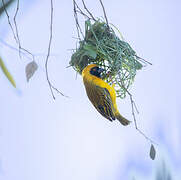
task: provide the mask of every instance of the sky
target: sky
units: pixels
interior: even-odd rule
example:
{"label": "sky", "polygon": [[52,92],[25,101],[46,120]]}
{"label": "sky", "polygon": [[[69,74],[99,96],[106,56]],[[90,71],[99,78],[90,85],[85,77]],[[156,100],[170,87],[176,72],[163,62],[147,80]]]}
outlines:
{"label": "sky", "polygon": [[[18,48],[4,14],[0,19],[0,54],[15,80],[17,85],[15,90],[0,70],[0,84],[1,88],[0,99],[0,180],[37,180],[41,179],[48,180],[56,180],[60,179],[67,180],[118,180],[122,179],[129,180],[140,180],[144,179],[153,180],[157,171],[165,167],[170,173],[173,180],[180,180],[181,158],[180,154],[181,148],[179,141],[181,137],[180,107],[181,92],[180,79],[181,74],[180,67],[180,36],[181,26],[180,19],[181,13],[180,9],[181,5],[180,0],[157,0],[147,1],[143,0],[133,1],[104,0],[103,2],[110,22],[119,28],[124,38],[135,50],[139,56],[149,61],[153,64],[138,72],[131,90],[139,110],[137,121],[139,128],[157,143],[155,147],[157,152],[156,158],[153,162],[149,156],[150,143],[135,130],[134,123],[127,127],[121,126],[119,122],[109,122],[97,112],[87,98],[81,76],[76,74],[72,68],[67,68],[72,54],[71,49],[76,49],[76,29],[73,14],[72,0],[54,1],[53,39],[48,69],[51,81],[60,91],[69,96],[69,98],[63,97],[55,92],[56,100],[52,98],[45,74],[45,63],[48,46],[50,26],[50,0],[35,0],[31,1],[20,1],[20,7],[17,19],[21,45],[35,55],[35,60],[38,65],[38,70],[27,84],[25,73],[25,67],[32,60],[24,56],[19,57],[18,51],[11,48],[4,43],[7,43],[13,47]],[[116,100],[121,114],[133,121],[129,98]],[[103,16],[102,10],[98,0],[86,0],[87,5],[97,17]],[[11,18],[15,12],[15,4],[8,9]]]}

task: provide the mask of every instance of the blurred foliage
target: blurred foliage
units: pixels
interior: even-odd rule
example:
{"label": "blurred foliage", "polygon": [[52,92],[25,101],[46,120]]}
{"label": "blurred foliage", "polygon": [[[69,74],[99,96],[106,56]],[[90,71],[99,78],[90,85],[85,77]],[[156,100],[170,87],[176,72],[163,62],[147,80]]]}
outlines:
{"label": "blurred foliage", "polygon": [[[174,180],[172,177],[172,176],[167,166],[163,160],[157,168],[155,174],[153,178],[149,178],[149,177],[146,179],[161,180]],[[145,178],[140,178],[142,179],[138,178],[135,174],[135,177],[132,177],[132,180],[143,180],[143,179],[145,180]]]}
{"label": "blurred foliage", "polygon": [[165,162],[163,161],[161,165],[157,170],[156,172],[156,176],[155,180],[173,180],[170,172],[166,166]]}
{"label": "blurred foliage", "polygon": [[8,8],[12,3],[13,2],[16,0],[4,0],[4,7],[3,4],[2,0],[0,2],[0,18],[4,11],[4,8]]}
{"label": "blurred foliage", "polygon": [[0,66],[3,72],[13,86],[16,88],[16,84],[12,76],[5,65],[1,57],[0,58]]}

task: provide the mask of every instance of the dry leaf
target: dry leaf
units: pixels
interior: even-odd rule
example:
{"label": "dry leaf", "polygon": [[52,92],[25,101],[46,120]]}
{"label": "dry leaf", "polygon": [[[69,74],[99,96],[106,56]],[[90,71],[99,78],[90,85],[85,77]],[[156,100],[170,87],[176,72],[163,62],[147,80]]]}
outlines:
{"label": "dry leaf", "polygon": [[25,70],[26,74],[27,82],[29,82],[29,79],[33,76],[35,72],[38,68],[38,66],[35,61],[34,61],[30,62],[30,63],[26,65],[26,69]]}
{"label": "dry leaf", "polygon": [[156,151],[152,143],[150,150],[150,157],[153,161],[154,160],[156,155]]}

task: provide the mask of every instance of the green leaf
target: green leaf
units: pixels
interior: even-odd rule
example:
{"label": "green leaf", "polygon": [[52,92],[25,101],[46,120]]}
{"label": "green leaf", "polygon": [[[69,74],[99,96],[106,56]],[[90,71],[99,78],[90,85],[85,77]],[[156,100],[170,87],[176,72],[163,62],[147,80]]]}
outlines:
{"label": "green leaf", "polygon": [[3,72],[13,86],[16,88],[16,84],[12,76],[5,65],[1,57],[0,58],[0,66]]}
{"label": "green leaf", "polygon": [[137,60],[136,67],[137,71],[138,70],[142,69],[143,65],[139,62]]}
{"label": "green leaf", "polygon": [[96,50],[95,47],[94,47],[90,45],[84,45],[84,50],[86,50],[86,55],[87,55],[92,58],[95,59],[97,56]]}

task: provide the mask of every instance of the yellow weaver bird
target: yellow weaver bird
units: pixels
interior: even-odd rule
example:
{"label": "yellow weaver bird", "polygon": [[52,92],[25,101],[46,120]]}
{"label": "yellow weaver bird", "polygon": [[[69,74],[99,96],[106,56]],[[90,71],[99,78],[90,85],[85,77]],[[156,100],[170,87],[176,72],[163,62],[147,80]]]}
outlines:
{"label": "yellow weaver bird", "polygon": [[83,80],[85,87],[87,95],[89,99],[100,114],[109,120],[112,121],[116,119],[119,120],[120,123],[125,126],[129,124],[131,122],[125,118],[119,113],[116,102],[116,93],[114,87],[110,86],[110,85],[101,79],[101,73],[105,70],[101,68],[94,64],[91,64],[89,65],[83,69],[82,74]]}

